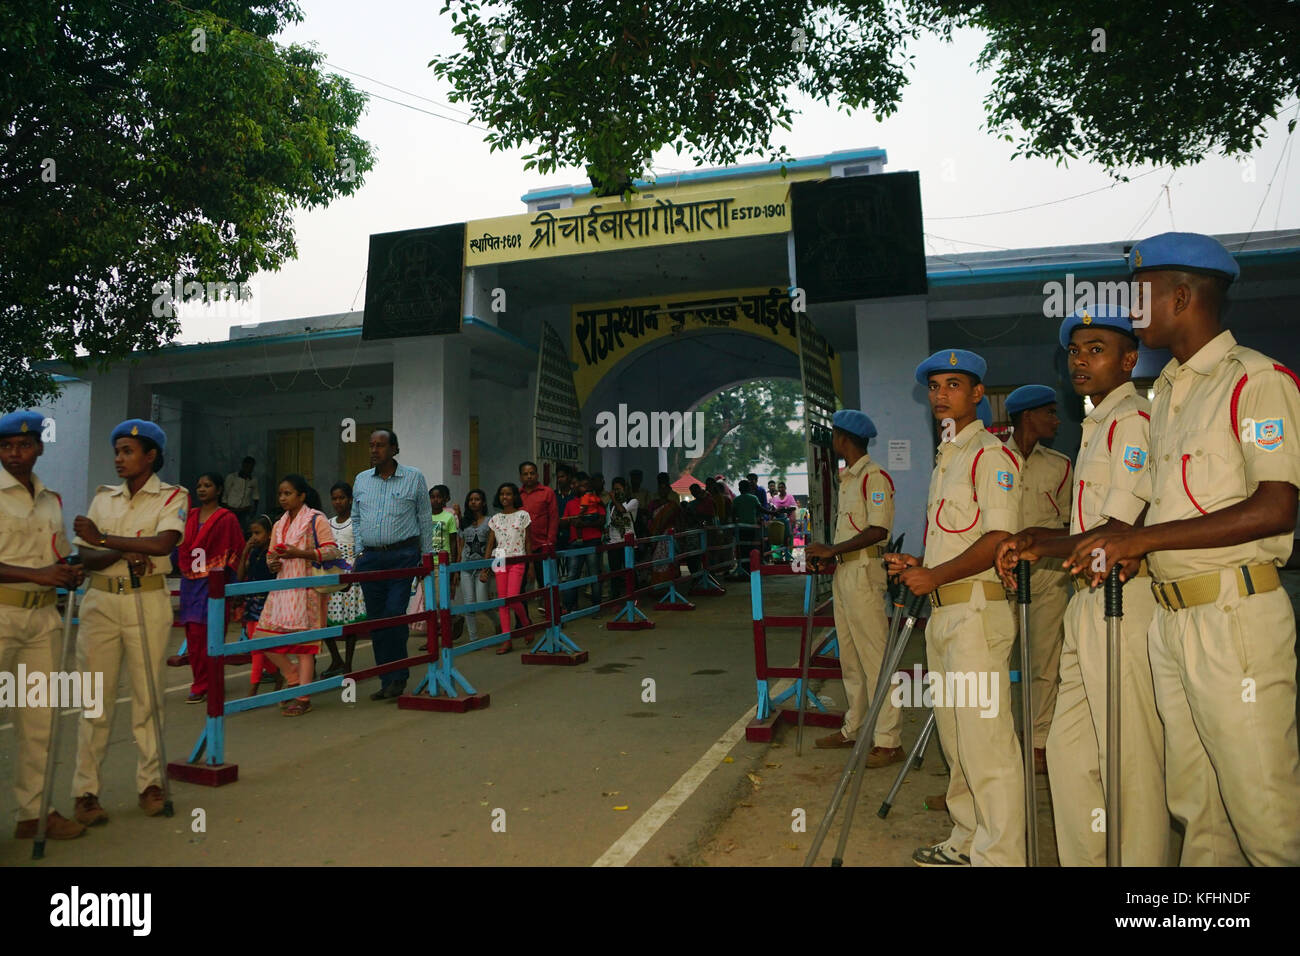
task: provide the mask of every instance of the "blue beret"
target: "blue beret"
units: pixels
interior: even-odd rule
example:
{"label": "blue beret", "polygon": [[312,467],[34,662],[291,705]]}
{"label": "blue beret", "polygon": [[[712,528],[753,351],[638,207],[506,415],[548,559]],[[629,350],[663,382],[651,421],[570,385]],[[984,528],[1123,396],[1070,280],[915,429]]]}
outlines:
{"label": "blue beret", "polygon": [[1136,339],[1131,318],[1127,310],[1107,304],[1099,304],[1093,308],[1079,310],[1064,319],[1060,327],[1059,341],[1062,348],[1067,348],[1074,330],[1081,327],[1105,328],[1120,332]]}
{"label": "blue beret", "polygon": [[982,381],[987,371],[987,365],[984,359],[975,353],[964,349],[947,349],[934,353],[916,368],[916,379],[919,384],[927,385],[928,377],[932,373],[958,371],[973,375]]}
{"label": "blue beret", "polygon": [[991,427],[993,422],[991,406],[987,396],[981,398],[976,408],[976,415],[986,429]]}
{"label": "blue beret", "polygon": [[863,412],[853,409],[844,409],[834,413],[832,420],[833,426],[855,435],[868,439],[876,437],[877,430],[870,418]]}
{"label": "blue beret", "polygon": [[1168,232],[1140,241],[1130,251],[1130,271],[1134,274],[1144,271],[1165,269],[1210,274],[1234,281],[1241,273],[1236,261],[1221,243],[1211,236],[1193,233]]}
{"label": "blue beret", "polygon": [[1005,402],[1005,407],[1008,415],[1013,415],[1025,410],[1041,407],[1056,402],[1057,398],[1055,390],[1047,386],[1035,384],[1020,386],[1009,394]]}
{"label": "blue beret", "polygon": [[165,452],[166,440],[165,432],[156,424],[150,421],[138,419],[129,419],[119,424],[113,431],[111,435],[111,442],[114,446],[119,438],[125,437],[146,438],[152,440],[158,447],[160,454]]}
{"label": "blue beret", "polygon": [[21,434],[31,434],[39,441],[41,440],[42,428],[44,417],[41,413],[28,410],[10,412],[0,418],[0,437],[5,437]]}

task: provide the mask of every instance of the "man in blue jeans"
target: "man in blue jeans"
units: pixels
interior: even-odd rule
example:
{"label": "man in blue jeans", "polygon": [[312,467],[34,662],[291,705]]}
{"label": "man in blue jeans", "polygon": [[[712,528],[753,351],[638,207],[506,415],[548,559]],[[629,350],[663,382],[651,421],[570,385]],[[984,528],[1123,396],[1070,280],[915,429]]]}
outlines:
{"label": "man in blue jeans", "polygon": [[[398,438],[391,429],[377,429],[369,437],[371,469],[357,475],[353,484],[353,530],[358,557],[354,568],[360,572],[414,567],[420,563],[422,554],[431,552],[433,524],[426,480],[418,469],[397,464]],[[410,578],[361,583],[368,620],[405,615],[410,592]],[[404,625],[371,631],[376,666],[407,658],[408,627]],[[394,700],[404,692],[410,672],[405,668],[380,674],[381,689],[370,696],[372,701]]]}

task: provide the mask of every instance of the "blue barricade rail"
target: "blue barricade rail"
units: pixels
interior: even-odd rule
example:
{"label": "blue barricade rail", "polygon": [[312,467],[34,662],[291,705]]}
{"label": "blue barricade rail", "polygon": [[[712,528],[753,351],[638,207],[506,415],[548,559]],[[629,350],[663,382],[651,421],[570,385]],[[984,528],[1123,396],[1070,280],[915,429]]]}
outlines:
{"label": "blue barricade rail", "polygon": [[[622,542],[600,543],[569,549],[558,555],[549,545],[540,554],[450,563],[447,552],[424,556],[419,567],[366,572],[353,572],[280,580],[228,583],[223,568],[209,573],[208,624],[209,683],[206,724],[186,763],[174,762],[167,767],[170,778],[217,786],[237,779],[237,765],[225,763],[225,717],[299,697],[341,688],[348,679],[357,682],[391,671],[426,663],[430,665],[414,691],[399,698],[399,708],[461,712],[488,706],[490,695],[479,693],[455,665],[458,657],[520,638],[532,647],[519,658],[525,664],[581,664],[589,657],[564,630],[565,624],[618,606],[618,612],[605,628],[612,630],[654,627],[636,599],[662,590],[656,609],[694,609],[676,588],[680,582],[692,582],[691,593],[725,593],[711,573],[735,567],[736,529],[749,526],[725,525],[639,538],[627,534]],[[266,637],[226,642],[226,600],[252,594],[401,578],[421,578],[426,609],[415,613]],[[248,698],[226,700],[224,666],[234,656],[246,658],[250,652],[353,636],[423,620],[429,635],[428,651],[395,661]],[[451,607],[451,574],[539,562],[543,586],[519,594]],[[523,603],[541,597],[547,609],[543,620],[454,646],[452,616],[495,610],[515,602]],[[625,566],[561,582],[559,559],[601,555],[622,550]],[[623,581],[624,593],[599,604],[565,613],[562,594],[617,578]],[[637,575],[666,567],[678,571],[682,560],[700,557],[700,569],[636,588]],[[667,557],[636,562],[637,548],[665,542]],[[678,538],[695,538],[699,547],[679,553]],[[729,532],[728,540],[710,546],[709,532]]]}
{"label": "blue barricade rail", "polygon": [[[438,643],[431,641],[428,652],[385,664],[327,678],[253,697],[227,702],[225,691],[224,657],[347,636],[424,620],[431,634],[437,611],[432,602],[433,556],[425,554],[419,567],[226,584],[226,570],[217,568],[209,574],[207,627],[209,668],[206,724],[186,763],[171,762],[166,769],[170,778],[217,786],[237,779],[237,765],[225,763],[225,718],[236,713],[265,707],[296,697],[340,688],[348,678],[355,682],[393,670],[435,661],[438,655]],[[226,642],[226,601],[233,597],[269,592],[415,577],[423,578],[427,611],[266,637]],[[439,567],[445,567],[447,553],[438,554]]]}
{"label": "blue barricade rail", "polygon": [[[813,580],[816,574],[834,572],[833,563],[826,572],[813,570],[811,565],[799,571],[787,564],[762,565],[760,552],[755,548],[750,555],[750,585],[757,691],[756,716],[746,728],[747,741],[766,742],[772,740],[774,724],[780,719],[793,724],[797,719],[797,709],[777,708],[781,704],[791,699],[797,704],[800,694],[805,696],[805,724],[838,728],[843,723],[843,713],[828,710],[811,690],[803,685],[799,666],[775,667],[769,664],[767,654],[767,629],[780,627],[800,629],[800,655],[811,652],[811,635],[806,625],[809,607],[814,598]],[[804,577],[802,612],[799,616],[781,615],[765,615],[762,585],[764,576],[796,575]],[[841,679],[841,672],[838,666],[809,666],[808,680]],[[812,627],[834,627],[834,616],[826,613],[829,601],[814,611]],[[793,678],[793,684],[774,698],[770,695],[769,680],[773,678]]]}

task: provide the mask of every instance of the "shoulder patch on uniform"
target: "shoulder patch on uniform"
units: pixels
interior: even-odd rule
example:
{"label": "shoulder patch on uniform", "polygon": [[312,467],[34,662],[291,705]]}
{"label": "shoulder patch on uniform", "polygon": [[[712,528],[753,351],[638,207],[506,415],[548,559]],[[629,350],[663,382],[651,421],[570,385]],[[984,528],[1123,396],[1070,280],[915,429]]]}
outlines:
{"label": "shoulder patch on uniform", "polygon": [[1284,446],[1284,419],[1279,417],[1254,421],[1254,430],[1253,441],[1262,451],[1273,452]]}
{"label": "shoulder patch on uniform", "polygon": [[997,485],[1004,490],[1009,491],[1013,488],[1014,482],[1014,477],[1011,471],[998,471],[996,474]]}
{"label": "shoulder patch on uniform", "polygon": [[1126,445],[1123,452],[1123,464],[1128,471],[1136,473],[1142,470],[1145,465],[1147,458],[1147,451],[1139,446],[1135,445]]}
{"label": "shoulder patch on uniform", "polygon": [[876,491],[871,493],[871,501],[873,505],[883,505],[885,501],[885,493],[882,491]]}

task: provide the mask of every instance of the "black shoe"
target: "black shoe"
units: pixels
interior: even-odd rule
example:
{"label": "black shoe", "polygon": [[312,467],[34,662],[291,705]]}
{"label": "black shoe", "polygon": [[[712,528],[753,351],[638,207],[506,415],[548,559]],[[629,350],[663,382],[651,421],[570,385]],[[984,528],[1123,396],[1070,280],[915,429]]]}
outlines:
{"label": "black shoe", "polygon": [[370,699],[374,701],[395,700],[405,692],[406,682],[393,682],[370,695]]}
{"label": "black shoe", "polygon": [[323,679],[346,673],[346,669],[343,663],[339,662],[330,666],[319,675],[319,679]]}

